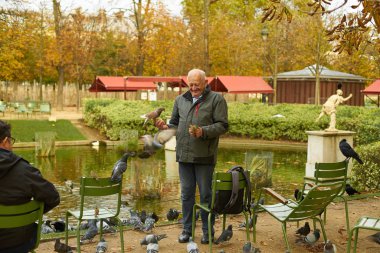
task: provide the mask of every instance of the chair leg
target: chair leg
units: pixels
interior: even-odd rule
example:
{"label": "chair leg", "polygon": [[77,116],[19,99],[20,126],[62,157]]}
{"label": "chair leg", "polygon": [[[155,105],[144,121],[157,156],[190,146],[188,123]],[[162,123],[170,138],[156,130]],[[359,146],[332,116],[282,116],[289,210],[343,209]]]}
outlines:
{"label": "chair leg", "polygon": [[226,214],[223,214],[223,227],[222,225],[223,232],[226,228]]}
{"label": "chair leg", "polygon": [[100,240],[103,236],[103,219],[100,219]]}
{"label": "chair leg", "polygon": [[[246,224],[246,233],[247,241],[250,241],[250,234],[249,232],[250,228],[249,224],[248,217],[247,213],[244,211],[245,218]],[[253,223],[253,220],[252,221]]]}
{"label": "chair leg", "polygon": [[349,235],[347,244],[347,248],[346,253],[350,253],[351,249],[351,241],[352,235],[355,229],[356,231],[356,228],[355,228],[351,231],[349,231]]}
{"label": "chair leg", "polygon": [[[210,251],[208,252],[212,253],[212,231],[211,220],[212,214],[213,213],[209,212],[208,217],[208,231],[209,243],[209,247]],[[225,219],[225,214],[224,216],[224,221]]]}
{"label": "chair leg", "polygon": [[68,213],[66,213],[65,220],[65,244],[68,245]]}
{"label": "chair leg", "polygon": [[286,222],[283,222],[282,225],[282,229],[284,238],[288,252],[291,253],[291,252],[287,236],[286,226]]}
{"label": "chair leg", "polygon": [[119,223],[120,239],[121,249],[121,253],[124,253],[124,245],[123,230],[123,225],[120,219],[117,216],[118,223]]}
{"label": "chair leg", "polygon": [[[314,224],[317,219],[320,224],[324,239],[324,243],[325,242],[327,241],[327,237],[324,226],[322,219],[320,218],[315,217],[313,220]],[[315,230],[315,227],[314,228]]]}
{"label": "chair leg", "polygon": [[355,231],[354,242],[354,251],[352,252],[356,253],[357,245],[358,236],[359,232],[359,228],[357,227]]}
{"label": "chair leg", "polygon": [[323,220],[324,224],[328,224],[326,223],[327,215],[327,206],[324,210],[324,219]]}
{"label": "chair leg", "polygon": [[350,227],[349,220],[348,205],[347,201],[345,197],[342,197],[344,201],[345,205],[345,210],[346,220],[346,224],[347,232],[349,235]]}
{"label": "chair leg", "polygon": [[194,242],[195,238],[195,231],[196,215],[196,209],[197,211],[196,205],[193,206],[192,221],[192,239]]}
{"label": "chair leg", "polygon": [[256,243],[256,214],[257,213],[253,212],[252,218],[253,230],[252,228],[253,238],[253,242]]}
{"label": "chair leg", "polygon": [[81,252],[80,245],[80,228],[81,220],[78,220],[77,227],[77,232],[76,230],[77,234],[76,236],[77,238],[77,252],[79,253]]}

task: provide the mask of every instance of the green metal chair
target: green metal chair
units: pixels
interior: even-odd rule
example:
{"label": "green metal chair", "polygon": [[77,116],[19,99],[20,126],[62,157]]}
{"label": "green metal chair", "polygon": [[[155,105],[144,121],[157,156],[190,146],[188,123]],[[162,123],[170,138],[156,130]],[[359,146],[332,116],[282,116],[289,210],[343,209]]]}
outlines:
{"label": "green metal chair", "polygon": [[[120,236],[121,252],[123,253],[124,251],[123,226],[121,221],[118,217],[120,210],[121,202],[121,198],[122,182],[116,183],[112,182],[110,178],[90,178],[82,177],[80,185],[80,210],[70,210],[66,212],[65,233],[65,239],[66,245],[68,242],[68,224],[69,216],[73,216],[74,218],[78,220],[77,227],[77,251],[80,252],[80,225],[83,220],[100,219],[100,238],[102,238],[103,232],[103,220],[107,218],[114,218],[118,221],[118,225]],[[84,205],[88,197],[100,197],[109,196],[112,195],[117,195],[117,201],[115,209],[103,208],[98,208],[96,211],[95,208],[89,209],[84,210]]]}
{"label": "green metal chair", "polygon": [[[348,206],[346,197],[344,196],[347,177],[348,163],[348,159],[343,161],[334,163],[316,163],[315,165],[314,178],[309,177],[305,177],[305,182],[310,182],[317,185],[319,184],[332,183],[342,183],[342,189],[340,193],[339,193],[337,197],[343,199],[345,206],[345,211],[346,221],[347,233],[349,233],[350,229],[349,221]],[[324,212],[324,223],[326,223],[326,219],[327,209]],[[307,193],[308,189],[303,189],[303,194]],[[298,196],[298,200],[300,200],[302,196]]]}
{"label": "green metal chair", "polygon": [[44,102],[43,101],[40,105],[39,109],[40,113],[42,113],[51,114],[51,108],[50,103]]}
{"label": "green metal chair", "polygon": [[357,244],[359,229],[365,229],[369,230],[380,231],[380,218],[376,218],[365,216],[364,216],[360,218],[359,219],[353,229],[350,231],[348,240],[347,249],[347,253],[350,253],[351,249],[351,240],[353,233],[354,235],[354,253],[356,253]]}
{"label": "green metal chair", "polygon": [[270,205],[260,205],[263,209],[276,219],[282,223],[282,229],[285,242],[288,251],[291,252],[286,231],[286,222],[296,222],[307,219],[313,219],[314,225],[317,220],[320,224],[323,234],[324,240],[327,240],[323,222],[319,216],[319,215],[333,200],[342,190],[342,183],[333,183],[331,184],[322,184],[313,186],[304,197],[304,199],[299,202],[284,198],[270,188],[264,188],[264,191],[268,193],[281,202],[281,203]]}
{"label": "green metal chair", "polygon": [[44,209],[44,202],[39,202],[35,200],[31,200],[30,202],[24,204],[18,205],[0,205],[0,228],[13,228],[20,227],[35,223],[38,220],[37,227],[37,234],[36,243],[31,251],[31,252],[35,252],[34,250],[38,248],[40,241],[43,211]]}
{"label": "green metal chair", "polygon": [[5,116],[5,112],[7,107],[5,103],[0,103],[0,113],[4,114],[2,115]]}
{"label": "green metal chair", "polygon": [[31,115],[32,111],[28,109],[24,103],[19,103],[18,108],[17,106],[16,113],[19,115],[26,115],[28,117],[30,113]]}
{"label": "green metal chair", "polygon": [[[212,182],[212,196],[211,205],[203,203],[199,203],[194,204],[193,208],[192,225],[192,235],[193,241],[195,238],[195,234],[196,212],[197,209],[201,209],[209,213],[208,216],[208,231],[212,231],[211,220],[211,216],[214,211],[213,210],[214,206],[216,202],[216,192],[219,190],[232,190],[232,177],[231,173],[223,172],[214,172]],[[247,184],[243,175],[239,172],[239,189],[244,189],[244,194],[247,194],[246,190],[247,188]],[[211,253],[212,251],[212,235],[213,234],[209,233],[209,247]],[[226,214],[223,214],[223,232],[226,228]],[[247,241],[250,241],[249,226],[246,226],[246,231]],[[246,224],[248,224],[248,216],[247,212],[243,208],[243,212],[245,217]],[[248,172],[248,178],[249,176],[249,170]]]}

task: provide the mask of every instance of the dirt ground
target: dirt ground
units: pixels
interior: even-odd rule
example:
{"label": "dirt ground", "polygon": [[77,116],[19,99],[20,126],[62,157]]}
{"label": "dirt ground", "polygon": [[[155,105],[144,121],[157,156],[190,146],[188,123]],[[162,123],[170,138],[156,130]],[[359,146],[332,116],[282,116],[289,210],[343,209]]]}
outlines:
{"label": "dirt ground", "polygon": [[[269,215],[265,213],[259,213],[257,228],[257,241],[254,245],[260,248],[263,253],[270,253],[285,252],[286,249],[281,230],[281,224]],[[337,203],[329,206],[327,213],[327,223],[325,226],[328,239],[332,241],[336,246],[338,252],[345,252],[347,245],[347,237],[345,228],[344,203]],[[380,200],[377,196],[365,199],[349,201],[350,225],[353,226],[358,218],[365,215],[376,217],[380,217]],[[238,252],[242,252],[242,248],[246,240],[245,230],[237,227],[245,218],[240,215],[227,217],[227,224],[233,224],[233,236],[230,241],[222,245],[213,245],[213,252],[220,252],[223,250],[228,253]],[[158,226],[153,229],[153,233],[160,234],[166,233],[168,237],[159,242],[160,252],[186,252],[186,244],[180,244],[177,240],[178,236],[182,230],[180,224],[170,224],[172,225]],[[322,237],[312,249],[303,244],[294,243],[298,237],[294,234],[297,228],[296,223],[288,223],[288,236],[292,252],[298,253],[309,252],[324,252],[321,250]],[[146,235],[146,233],[129,230],[124,232],[125,245],[124,246],[125,252],[134,252],[139,253],[146,252],[146,246],[140,246],[139,241]],[[364,253],[376,253],[380,252],[380,245],[370,240],[368,236],[375,233],[375,231],[361,230],[359,234],[358,247],[357,252]],[[108,248],[107,252],[120,252],[119,233],[114,234],[106,234],[105,239],[108,243]],[[208,245],[199,244],[202,233],[200,227],[200,221],[197,222],[196,235],[195,241],[200,248],[200,252],[208,252]],[[54,252],[54,241],[42,242],[36,252]],[[92,243],[81,246],[82,252],[94,252],[99,239],[97,235]],[[216,236],[220,236],[222,220],[217,218],[216,225]],[[69,240],[69,246],[75,246],[76,242],[74,237]]]}

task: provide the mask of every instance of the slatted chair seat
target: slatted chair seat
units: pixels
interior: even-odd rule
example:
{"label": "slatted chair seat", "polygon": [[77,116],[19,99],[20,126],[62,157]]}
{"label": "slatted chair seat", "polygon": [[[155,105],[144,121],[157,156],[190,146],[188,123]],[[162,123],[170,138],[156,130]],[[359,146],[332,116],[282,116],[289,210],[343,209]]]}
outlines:
{"label": "slatted chair seat", "polygon": [[354,253],[356,253],[357,243],[359,231],[359,229],[365,229],[369,230],[380,231],[380,218],[371,217],[365,216],[359,218],[354,227],[350,232],[349,235],[347,247],[347,253],[350,253],[351,249],[351,240],[353,233],[354,235]]}

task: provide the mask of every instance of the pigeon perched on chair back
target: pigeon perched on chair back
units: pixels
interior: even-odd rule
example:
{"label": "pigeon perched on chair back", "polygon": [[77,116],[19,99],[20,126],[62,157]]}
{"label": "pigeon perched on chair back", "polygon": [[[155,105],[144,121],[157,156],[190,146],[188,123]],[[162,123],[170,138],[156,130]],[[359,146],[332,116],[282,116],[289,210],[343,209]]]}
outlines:
{"label": "pigeon perched on chair back", "polygon": [[120,182],[122,179],[122,174],[126,171],[127,167],[127,160],[130,156],[134,156],[135,155],[134,152],[129,152],[131,153],[125,153],[114,165],[111,177],[111,181],[114,182]]}

